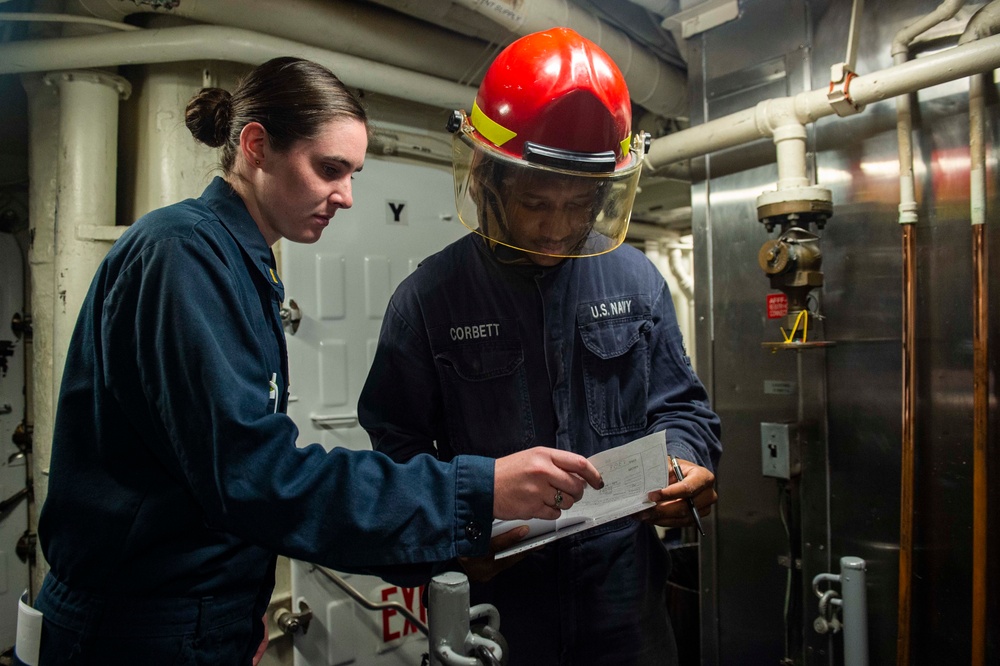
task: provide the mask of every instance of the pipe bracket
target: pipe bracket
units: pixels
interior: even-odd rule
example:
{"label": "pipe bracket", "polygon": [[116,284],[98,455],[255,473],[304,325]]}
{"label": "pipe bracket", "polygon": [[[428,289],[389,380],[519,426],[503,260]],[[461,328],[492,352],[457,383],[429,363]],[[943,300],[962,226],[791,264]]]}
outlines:
{"label": "pipe bracket", "polygon": [[858,76],[842,62],[839,66],[834,65],[834,70],[841,70],[832,72],[832,76],[840,75],[839,79],[831,78],[829,90],[827,96],[831,106],[839,117],[844,117],[856,114],[864,109],[864,105],[858,104],[851,96],[849,90],[851,81]]}

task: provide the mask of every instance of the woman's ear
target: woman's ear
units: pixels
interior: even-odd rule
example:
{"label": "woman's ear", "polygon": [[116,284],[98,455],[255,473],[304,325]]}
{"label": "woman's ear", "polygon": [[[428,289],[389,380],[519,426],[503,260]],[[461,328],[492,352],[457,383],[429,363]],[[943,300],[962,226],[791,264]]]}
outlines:
{"label": "woman's ear", "polygon": [[245,125],[241,131],[240,136],[240,152],[249,165],[260,167],[264,162],[265,158],[265,149],[267,145],[267,133],[263,126],[257,122],[250,122]]}

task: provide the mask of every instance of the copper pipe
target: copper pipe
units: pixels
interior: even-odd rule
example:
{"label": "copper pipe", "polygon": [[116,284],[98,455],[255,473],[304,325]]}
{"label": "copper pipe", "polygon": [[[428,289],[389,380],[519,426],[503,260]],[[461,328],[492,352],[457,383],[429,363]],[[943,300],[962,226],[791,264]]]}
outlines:
{"label": "copper pipe", "polygon": [[986,184],[984,132],[985,124],[983,91],[985,76],[977,75],[970,79],[970,137],[971,215],[973,231],[973,485],[972,598],[972,666],[984,666],[986,649],[988,496],[987,489],[988,398],[989,382],[988,353],[988,260],[985,218],[985,188]]}
{"label": "copper pipe", "polygon": [[916,380],[915,327],[916,295],[916,229],[914,224],[903,224],[903,285],[904,299],[902,312],[903,328],[902,371],[903,403],[902,426],[900,516],[899,577],[898,622],[897,641],[897,666],[909,666],[910,635],[912,559],[913,547],[914,480]]}
{"label": "copper pipe", "polygon": [[988,285],[987,280],[988,256],[986,252],[985,225],[976,225],[973,230],[974,301],[973,306],[974,327],[973,338],[974,357],[973,400],[974,417],[973,450],[973,495],[972,662],[974,666],[985,665],[987,586],[987,516],[988,510],[987,473],[988,409]]}

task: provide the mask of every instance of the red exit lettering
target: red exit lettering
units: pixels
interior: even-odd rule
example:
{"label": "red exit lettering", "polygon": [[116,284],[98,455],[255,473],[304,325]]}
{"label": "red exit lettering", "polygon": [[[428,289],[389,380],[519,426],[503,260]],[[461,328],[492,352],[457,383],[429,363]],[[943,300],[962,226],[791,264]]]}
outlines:
{"label": "red exit lettering", "polygon": [[[425,586],[417,588],[401,588],[394,586],[383,588],[381,595],[383,602],[394,601],[400,602],[404,606],[423,623],[427,623],[427,610],[423,602]],[[407,635],[419,633],[419,628],[394,608],[382,609],[383,641],[387,643],[401,638]],[[395,616],[403,617],[403,625],[401,630],[394,630],[393,626],[399,623],[392,621]],[[401,596],[402,598],[391,599],[395,596]]]}

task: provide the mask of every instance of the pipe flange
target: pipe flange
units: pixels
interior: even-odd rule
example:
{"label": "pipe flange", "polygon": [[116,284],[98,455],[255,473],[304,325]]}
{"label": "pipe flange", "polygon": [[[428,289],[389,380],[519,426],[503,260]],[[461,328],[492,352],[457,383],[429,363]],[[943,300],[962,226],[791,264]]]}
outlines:
{"label": "pipe flange", "polygon": [[757,200],[757,210],[758,220],[765,224],[769,231],[777,224],[781,224],[790,220],[801,220],[805,222],[815,222],[819,228],[823,227],[826,221],[833,213],[832,193],[825,188],[813,187],[792,188],[761,193]]}
{"label": "pipe flange", "polygon": [[131,83],[123,77],[98,70],[83,69],[79,70],[71,70],[47,72],[43,77],[43,82],[47,85],[56,87],[63,82],[82,81],[101,84],[113,88],[118,94],[121,100],[128,100],[132,90]]}
{"label": "pipe flange", "polygon": [[811,205],[819,209],[824,205],[832,212],[832,192],[828,189],[816,186],[808,186],[782,189],[764,192],[757,197],[757,204],[758,208],[775,204],[794,203],[806,206],[801,212],[809,212]]}

